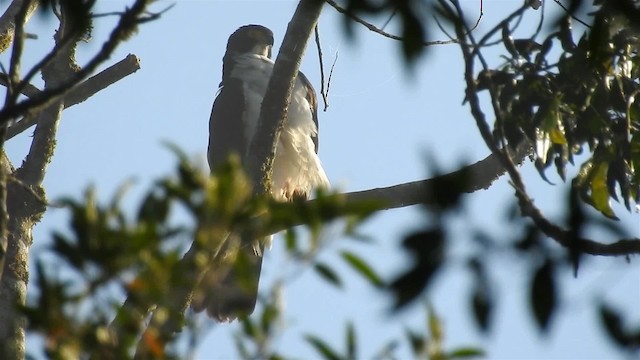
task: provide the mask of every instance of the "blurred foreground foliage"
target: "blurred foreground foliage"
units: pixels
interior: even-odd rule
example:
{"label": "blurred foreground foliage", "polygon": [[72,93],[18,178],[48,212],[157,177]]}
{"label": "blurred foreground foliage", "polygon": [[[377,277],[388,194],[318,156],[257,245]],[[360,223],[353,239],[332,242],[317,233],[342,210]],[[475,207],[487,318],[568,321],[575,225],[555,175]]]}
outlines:
{"label": "blurred foreground foliage", "polygon": [[[196,167],[177,149],[173,148],[180,160],[175,175],[159,179],[140,202],[136,216],[125,214],[121,202],[126,192],[125,186],[106,205],[98,202],[93,188],[89,188],[82,199],[64,198],[59,203],[70,212],[69,230],[54,232],[52,245],[37,261],[34,283],[39,295],[22,309],[28,319],[28,331],[42,335],[46,340],[47,355],[53,358],[84,357],[89,356],[123,358],[130,357],[141,335],[154,358],[172,355],[163,349],[176,340],[172,334],[157,336],[144,329],[144,320],[150,312],[167,311],[166,320],[181,323],[175,332],[191,322],[192,314],[183,315],[198,277],[209,262],[216,261],[227,232],[234,229],[265,235],[296,225],[306,225],[311,231],[313,241],[306,247],[298,241],[293,231],[287,238],[289,251],[302,261],[310,261],[318,250],[317,240],[322,225],[336,218],[345,219],[347,233],[379,207],[374,201],[347,202],[341,194],[321,194],[312,202],[298,201],[283,204],[263,196],[254,196],[237,159],[233,158],[213,176]],[[266,333],[277,316],[276,310],[266,305],[260,329]],[[184,213],[195,222],[195,226],[175,225],[175,216]],[[366,266],[356,255],[352,255],[349,262],[360,271]],[[174,297],[177,292],[185,299],[179,304],[167,302],[166,298]],[[244,319],[248,335],[257,336],[249,320]]]}
{"label": "blurred foreground foliage", "polygon": [[[383,205],[374,202],[350,203],[340,194],[319,194],[315,202],[278,203],[253,195],[236,160],[209,177],[176,151],[180,161],[175,175],[157,180],[137,207],[136,215],[128,215],[122,208],[123,192],[101,205],[90,188],[82,199],[67,198],[60,201],[70,213],[69,230],[54,233],[51,248],[36,262],[34,284],[37,295],[22,309],[28,320],[28,332],[43,336],[49,358],[130,358],[142,342],[150,358],[182,358],[175,332],[198,338],[198,320],[185,310],[195,280],[205,263],[215,261],[225,233],[235,228],[265,235],[303,224],[310,229],[311,239],[307,244],[300,240],[295,227],[283,236],[291,256],[312,268],[329,285],[344,288],[343,274],[317,258],[321,228],[333,219],[345,219],[347,232],[354,235],[355,226]],[[473,60],[483,64],[474,77],[478,93],[488,93],[493,113],[492,142],[502,146],[530,142],[536,167],[546,180],[546,171],[553,167],[562,180],[572,182],[564,203],[569,206],[563,224],[578,232],[587,225],[599,227],[622,238],[628,234],[610,219],[617,219],[609,200],[620,201],[630,212],[640,200],[640,109],[636,100],[640,92],[638,2],[629,0],[589,2],[573,0],[552,22],[544,21],[526,36],[515,35],[523,17],[536,14],[528,1],[484,34],[469,33],[474,36]],[[494,254],[509,252],[528,265],[528,309],[541,332],[548,333],[560,311],[561,295],[558,278],[563,271],[577,272],[579,253],[554,247],[540,227],[522,218],[516,206],[505,215],[504,223],[517,229],[507,241],[498,241],[479,228],[469,234],[475,249],[464,261],[472,281],[468,303],[479,331],[490,333],[497,305],[495,288],[488,269]],[[396,311],[424,299],[434,281],[452,260],[447,249],[452,237],[451,220],[467,216],[457,184],[445,183],[439,189],[440,200],[424,209],[425,223],[402,239],[403,252],[413,260],[401,274],[380,275],[371,261],[348,249],[338,252],[342,261],[380,292],[392,295]],[[253,317],[243,319],[235,338],[239,355],[244,358],[286,358],[270,342],[281,331],[282,311],[278,286],[260,298],[262,305]],[[346,8],[354,15],[400,14],[403,56],[412,61],[424,50],[427,25],[422,1],[346,1]],[[399,336],[417,358],[452,359],[483,356],[481,350],[471,347],[442,350],[443,330],[437,314],[427,306],[425,328],[420,331],[409,329]],[[640,328],[626,323],[626,316],[604,302],[595,305],[606,334],[624,351],[634,357],[640,349]],[[358,324],[346,323],[342,348],[328,343],[319,333],[301,336],[324,359],[354,359],[363,352],[357,337]],[[482,54],[487,46],[502,46],[502,65],[492,67]],[[380,344],[379,359],[394,358],[401,340]],[[145,322],[151,312],[160,316],[160,323],[172,325],[169,332],[160,327],[149,329]],[[587,25],[577,32],[573,26],[587,7],[590,13]],[[181,212],[194,221],[192,226],[177,224],[173,217]],[[597,219],[583,208],[584,202],[605,216]],[[578,174],[569,180],[568,167],[579,166]],[[446,14],[437,4],[430,8],[433,14]],[[448,17],[449,25],[469,19]]]}

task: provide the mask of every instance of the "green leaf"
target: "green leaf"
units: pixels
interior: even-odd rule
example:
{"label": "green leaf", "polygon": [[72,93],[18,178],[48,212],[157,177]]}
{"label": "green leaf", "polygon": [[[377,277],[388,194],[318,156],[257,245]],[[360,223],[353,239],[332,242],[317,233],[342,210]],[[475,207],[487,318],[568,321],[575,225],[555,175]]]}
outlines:
{"label": "green leaf", "polygon": [[241,323],[242,331],[247,337],[252,339],[256,339],[258,334],[258,330],[255,325],[249,317],[244,316],[239,319]]}
{"label": "green leaf", "polygon": [[431,304],[428,304],[428,325],[430,337],[433,342],[441,344],[443,340],[443,331],[441,322],[437,314],[433,308]]}
{"label": "green leaf", "polygon": [[327,265],[323,263],[316,263],[313,268],[317,273],[321,277],[326,281],[335,286],[342,289],[343,285],[341,279],[335,271]]}
{"label": "green leaf", "polygon": [[425,351],[426,344],[425,343],[425,336],[414,331],[410,329],[405,329],[405,335],[410,343],[413,354],[415,358],[419,358]]}
{"label": "green leaf", "polygon": [[347,351],[347,359],[353,359],[353,360],[357,359],[357,340],[354,327],[352,322],[347,323],[346,345]]}
{"label": "green leaf", "polygon": [[486,356],[485,352],[481,349],[469,347],[465,348],[466,347],[462,347],[453,350],[447,353],[445,357],[447,359],[452,359],[450,360],[458,359],[462,359],[482,357]]}
{"label": "green leaf", "polygon": [[347,251],[342,251],[341,254],[342,258],[355,270],[368,280],[370,281],[370,283],[376,287],[381,287],[385,284],[382,280],[366,262],[361,258],[355,254],[351,252]]}
{"label": "green leaf", "polygon": [[325,342],[321,339],[312,335],[307,334],[304,337],[307,342],[319,353],[323,356],[324,359],[331,360],[343,360],[342,357]]}
{"label": "green leaf", "polygon": [[287,229],[284,233],[286,250],[289,254],[293,254],[297,252],[297,239],[296,232],[291,229]]}
{"label": "green leaf", "polygon": [[593,167],[590,175],[591,179],[591,185],[590,185],[592,205],[605,216],[614,219],[618,219],[615,215],[610,205],[609,193],[607,185],[607,176],[609,163],[605,162],[598,162]]}

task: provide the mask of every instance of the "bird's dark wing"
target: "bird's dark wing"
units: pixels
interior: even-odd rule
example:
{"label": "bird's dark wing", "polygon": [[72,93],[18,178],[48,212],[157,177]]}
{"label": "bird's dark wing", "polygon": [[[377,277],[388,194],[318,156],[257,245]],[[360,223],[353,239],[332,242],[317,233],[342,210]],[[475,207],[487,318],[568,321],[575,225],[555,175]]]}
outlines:
{"label": "bird's dark wing", "polygon": [[[237,233],[230,233],[224,241],[219,252],[208,266],[194,293],[192,304],[194,311],[199,312],[206,309],[209,315],[219,321],[231,321],[239,316],[251,314],[255,308],[262,261],[262,245],[257,253],[254,249],[254,241]],[[246,151],[247,143],[245,139],[243,118],[245,106],[242,83],[239,79],[230,78],[225,83],[214,103],[210,120],[210,134],[208,154],[208,160],[212,172],[227,161],[230,154],[237,153],[242,158]]]}
{"label": "bird's dark wing", "polygon": [[231,154],[235,153],[241,157],[243,156],[246,150],[246,143],[244,134],[243,113],[245,107],[243,90],[241,81],[234,78],[227,80],[220,91],[214,102],[210,118],[210,133],[208,149],[208,160],[210,168],[212,172],[222,164],[226,162]]}
{"label": "bird's dark wing", "polygon": [[312,136],[312,139],[315,146],[315,150],[316,154],[318,153],[319,139],[319,126],[317,112],[318,105],[316,92],[311,83],[305,75],[301,72],[299,72],[298,76],[306,90],[306,98],[310,105],[313,119],[316,125],[317,132],[315,136]]}

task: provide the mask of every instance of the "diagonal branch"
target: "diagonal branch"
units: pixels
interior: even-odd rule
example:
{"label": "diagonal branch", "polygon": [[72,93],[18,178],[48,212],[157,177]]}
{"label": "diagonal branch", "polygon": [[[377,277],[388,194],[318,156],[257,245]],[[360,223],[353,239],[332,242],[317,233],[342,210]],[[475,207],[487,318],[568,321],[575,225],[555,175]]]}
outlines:
{"label": "diagonal branch", "polygon": [[0,18],[0,53],[1,53],[8,49],[13,41],[16,24],[16,17],[19,13],[23,5],[27,2],[29,2],[26,13],[25,20],[29,19],[35,11],[38,5],[38,1],[22,0],[13,0],[5,12]]}
{"label": "diagonal branch", "polygon": [[288,27],[280,51],[277,57],[267,91],[263,100],[258,126],[256,133],[262,135],[255,137],[250,146],[250,153],[254,155],[249,160],[247,166],[247,173],[254,184],[261,184],[255,187],[256,191],[270,193],[270,180],[273,160],[277,143],[286,118],[292,92],[304,50],[313,30],[317,23],[324,2],[320,0],[301,0]]}
{"label": "diagonal branch", "polygon": [[139,18],[146,11],[146,7],[153,0],[138,0],[124,12],[118,23],[110,35],[108,40],[104,43],[98,53],[83,67],[76,72],[73,76],[57,86],[46,90],[39,96],[21,101],[14,106],[7,107],[0,110],[0,123],[4,123],[22,116],[27,112],[40,110],[58,100],[71,88],[94,71],[102,63],[109,58],[117,46],[131,34],[144,19]]}
{"label": "diagonal branch", "polygon": [[[65,109],[85,101],[100,91],[140,69],[139,59],[134,54],[129,54],[127,57],[74,87],[64,97],[64,107]],[[27,116],[14,124],[8,129],[6,138],[10,139],[25,131],[37,122],[37,118],[32,116]],[[29,86],[24,89],[23,94],[31,97],[39,95],[41,91],[33,86]],[[0,84],[5,85],[5,80],[0,76]]]}

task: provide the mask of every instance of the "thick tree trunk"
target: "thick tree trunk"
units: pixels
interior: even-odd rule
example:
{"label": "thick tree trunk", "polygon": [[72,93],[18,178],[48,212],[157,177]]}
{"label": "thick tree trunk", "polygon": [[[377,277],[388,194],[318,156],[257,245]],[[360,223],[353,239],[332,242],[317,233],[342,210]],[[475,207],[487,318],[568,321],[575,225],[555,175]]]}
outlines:
{"label": "thick tree trunk", "polygon": [[25,304],[27,287],[29,278],[28,263],[29,250],[33,241],[32,229],[44,213],[45,208],[40,201],[30,192],[20,185],[10,183],[9,187],[8,210],[11,215],[9,223],[9,241],[3,279],[0,285],[0,359],[23,359],[25,355],[25,321],[17,306]]}

